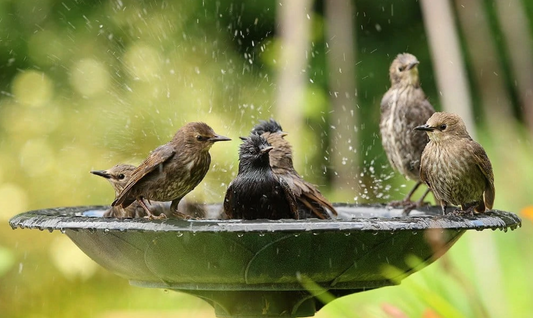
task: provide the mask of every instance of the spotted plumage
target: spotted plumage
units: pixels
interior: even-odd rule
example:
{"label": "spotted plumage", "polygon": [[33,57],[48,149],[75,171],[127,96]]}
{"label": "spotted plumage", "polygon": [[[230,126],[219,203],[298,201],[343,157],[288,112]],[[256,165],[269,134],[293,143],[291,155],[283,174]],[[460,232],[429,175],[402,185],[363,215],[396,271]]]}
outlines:
{"label": "spotted plumage", "polygon": [[139,202],[145,209],[149,217],[153,217],[143,200],[172,201],[171,211],[176,212],[180,200],[197,186],[206,174],[209,168],[211,159],[209,151],[214,142],[231,139],[216,134],[207,124],[199,122],[192,122],[179,129],[170,142],[155,149],[144,162],[133,171],[130,179],[111,206],[119,205],[125,208],[135,201]]}
{"label": "spotted plumage", "polygon": [[[115,191],[115,196],[118,196],[130,179],[133,172],[136,168],[135,166],[127,164],[118,164],[107,170],[97,170],[89,171],[93,174],[105,178],[111,185]],[[143,207],[136,201],[125,208],[118,206],[112,206],[104,213],[103,217],[126,218],[139,218],[147,216],[147,214]],[[157,216],[164,212],[167,206],[162,202],[156,201],[152,201],[146,206],[150,209],[151,213]]]}
{"label": "spotted plumage", "polygon": [[492,209],[495,197],[494,178],[491,163],[483,147],[471,138],[462,119],[458,115],[442,112],[436,112],[424,125],[416,127],[417,131],[426,131],[430,139],[422,155],[420,175],[421,180],[428,185],[440,202],[445,215],[447,204],[459,205],[463,211],[469,211],[473,209],[477,212],[481,213],[488,209]]}
{"label": "spotted plumage", "polygon": [[[382,99],[381,106],[380,132],[384,149],[392,168],[408,179],[417,181],[415,186],[402,201],[395,202],[394,204],[412,207],[410,198],[421,183],[419,178],[420,160],[422,152],[428,140],[427,136],[422,132],[413,129],[424,122],[434,113],[434,109],[427,99],[420,85],[417,66],[419,63],[415,56],[408,53],[398,55],[392,63],[389,70],[391,86]],[[420,205],[424,197],[416,204]]]}

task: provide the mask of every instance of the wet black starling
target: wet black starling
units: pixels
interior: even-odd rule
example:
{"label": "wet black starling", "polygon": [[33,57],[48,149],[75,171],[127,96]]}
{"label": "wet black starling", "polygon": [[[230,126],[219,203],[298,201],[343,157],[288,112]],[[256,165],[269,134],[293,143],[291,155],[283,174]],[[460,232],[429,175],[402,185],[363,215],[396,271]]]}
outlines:
{"label": "wet black starling", "polygon": [[408,179],[417,181],[414,187],[402,201],[394,201],[389,204],[393,206],[403,206],[407,212],[414,208],[423,204],[423,200],[429,191],[429,188],[417,203],[412,203],[411,197],[421,183],[419,176],[420,158],[428,139],[426,135],[413,129],[420,124],[426,121],[435,111],[427,99],[420,85],[417,66],[419,62],[416,57],[408,53],[398,55],[392,63],[389,70],[391,86],[381,100],[381,111],[380,130],[382,138],[382,143],[388,159],[393,169],[399,172]]}
{"label": "wet black starling", "polygon": [[288,185],[296,197],[297,201],[299,218],[305,218],[316,217],[324,219],[336,216],[337,212],[332,205],[320,192],[314,185],[306,181],[298,174],[293,165],[292,154],[292,148],[289,142],[282,138],[288,134],[282,130],[281,125],[273,119],[266,121],[262,121],[253,128],[251,133],[261,135],[275,148],[269,153],[270,159],[270,165],[274,173]]}
{"label": "wet black starling", "polygon": [[446,214],[446,207],[449,203],[455,205],[460,205],[462,210],[471,213],[475,211],[481,213],[488,209],[492,209],[495,197],[494,178],[491,163],[482,146],[471,138],[462,119],[458,115],[442,112],[437,112],[428,119],[426,124],[414,129],[427,132],[430,140],[425,148],[421,158],[420,177],[422,181],[426,183],[440,202],[443,214]]}
{"label": "wet black starling", "polygon": [[143,200],[172,201],[170,212],[179,215],[177,208],[181,199],[198,185],[207,173],[211,161],[209,150],[214,142],[230,140],[230,138],[218,135],[206,123],[194,122],[181,127],[170,142],[155,149],[146,160],[133,171],[131,178],[112,204],[112,206],[121,206],[125,208],[135,201],[142,205],[150,219],[154,217]]}
{"label": "wet black starling", "polygon": [[[107,170],[96,170],[90,171],[91,173],[104,178],[107,179],[115,191],[115,196],[117,196],[123,189],[126,184],[129,180],[133,171],[135,170],[136,166],[125,164],[118,164]],[[125,208],[118,206],[113,206],[102,215],[106,217],[127,218],[142,217],[146,216],[146,213],[142,207],[136,202]]]}
{"label": "wet black starling", "polygon": [[264,138],[258,135],[252,134],[249,138],[244,138],[239,150],[239,169],[238,174],[234,180],[229,185],[224,201],[224,211],[229,219],[269,219],[298,218],[296,199],[287,184],[273,173],[269,163],[269,153],[273,148]]}

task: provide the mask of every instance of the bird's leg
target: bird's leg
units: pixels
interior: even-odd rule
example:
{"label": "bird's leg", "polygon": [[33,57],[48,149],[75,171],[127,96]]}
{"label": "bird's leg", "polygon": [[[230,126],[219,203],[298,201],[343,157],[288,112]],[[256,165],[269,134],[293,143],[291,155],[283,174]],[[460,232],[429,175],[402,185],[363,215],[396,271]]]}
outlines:
{"label": "bird's leg", "polygon": [[180,219],[191,219],[191,216],[188,215],[179,211],[178,210],[178,206],[181,199],[182,198],[178,198],[178,199],[173,200],[170,207],[170,215],[173,216],[174,216]]}
{"label": "bird's leg", "polygon": [[446,215],[446,212],[447,202],[443,200],[440,200],[441,207],[443,215]]}
{"label": "bird's leg", "polygon": [[177,198],[179,199],[172,200],[170,208],[171,212],[178,211],[178,206],[181,199],[182,198]]}
{"label": "bird's leg", "polygon": [[431,190],[428,187],[420,199],[413,204],[411,204],[404,208],[403,214],[405,215],[409,215],[410,211],[415,208],[419,208],[427,204],[424,201],[425,198]]}
{"label": "bird's leg", "polygon": [[136,199],[146,212],[147,214],[146,218],[151,219],[161,219],[166,218],[166,215],[163,213],[158,216],[153,215],[145,203],[142,197]]}
{"label": "bird's leg", "polygon": [[411,198],[415,192],[422,183],[422,182],[418,181],[413,188],[405,197],[403,200],[399,201],[393,201],[388,204],[388,206],[395,207],[404,207],[404,213],[410,211],[416,207],[416,206],[411,200]]}
{"label": "bird's leg", "polygon": [[[419,200],[413,203],[409,201],[409,203],[403,210],[403,214],[408,216],[410,211],[415,208],[419,208],[425,205],[424,200],[428,194],[430,190],[428,187],[427,189]],[[419,186],[415,186],[415,190],[417,187]],[[420,185],[420,184],[421,183],[417,184]],[[410,191],[413,192],[415,191]]]}
{"label": "bird's leg", "polygon": [[431,190],[428,187],[427,189],[422,196],[416,203],[417,208],[418,207],[421,207],[425,205],[424,200],[427,195],[428,195]]}
{"label": "bird's leg", "polygon": [[414,193],[422,183],[421,181],[418,181],[412,189],[407,195],[404,199],[404,202],[411,202],[411,198]]}
{"label": "bird's leg", "polygon": [[145,211],[147,214],[147,218],[152,219],[153,219],[154,216],[146,205],[142,197],[141,197],[137,199],[138,202]]}
{"label": "bird's leg", "polygon": [[417,203],[411,202],[411,198],[414,193],[422,183],[421,181],[418,181],[412,189],[403,200],[399,201],[393,201],[388,204],[388,206],[395,207],[402,207],[404,208],[403,213],[404,215],[408,215],[411,210],[417,207]]}

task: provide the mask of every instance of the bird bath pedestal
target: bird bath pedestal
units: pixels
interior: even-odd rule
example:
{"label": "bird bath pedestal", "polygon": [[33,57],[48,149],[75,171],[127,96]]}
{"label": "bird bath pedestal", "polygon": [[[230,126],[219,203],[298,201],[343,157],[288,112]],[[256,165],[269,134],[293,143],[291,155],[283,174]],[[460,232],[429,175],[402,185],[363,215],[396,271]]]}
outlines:
{"label": "bird bath pedestal", "polygon": [[[510,212],[494,211],[473,217],[441,216],[439,206],[412,212],[410,217],[401,217],[401,210],[389,210],[380,205],[372,206],[336,205],[340,217],[336,220],[262,220],[252,221],[230,220],[171,220],[115,219],[87,216],[102,215],[107,207],[102,206],[57,208],[22,213],[12,218],[9,224],[14,228],[27,228],[53,231],[58,230],[67,235],[79,248],[100,265],[114,273],[129,280],[130,284],[143,287],[161,288],[185,292],[202,298],[214,307],[217,317],[300,317],[313,316],[324,304],[316,297],[327,291],[336,297],[395,284],[402,278],[431,263],[454,244],[466,230],[513,229],[520,225],[520,219]],[[388,277],[382,269],[388,264],[403,273],[400,277]],[[438,248],[425,234],[428,229],[440,234]],[[421,261],[417,266],[406,260],[410,255]],[[210,211],[220,210],[220,205],[208,205]]]}

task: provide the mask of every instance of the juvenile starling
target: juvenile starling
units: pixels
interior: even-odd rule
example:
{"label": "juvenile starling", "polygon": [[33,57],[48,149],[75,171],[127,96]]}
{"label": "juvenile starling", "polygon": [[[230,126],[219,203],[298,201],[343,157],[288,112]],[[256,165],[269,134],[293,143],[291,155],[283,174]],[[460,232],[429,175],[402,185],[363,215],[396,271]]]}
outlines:
{"label": "juvenile starling", "polygon": [[89,172],[93,174],[107,179],[115,191],[115,194],[118,195],[123,189],[126,184],[130,178],[132,173],[136,167],[132,165],[126,164],[118,164],[107,170],[93,170]]}
{"label": "juvenile starling", "polygon": [[314,185],[306,181],[298,174],[293,165],[292,154],[292,148],[289,142],[282,138],[288,134],[282,130],[281,125],[273,119],[266,121],[262,121],[253,128],[251,133],[261,135],[274,147],[269,153],[270,165],[274,173],[288,185],[296,197],[297,201],[299,218],[317,217],[323,219],[330,218],[337,215],[337,212],[330,202],[326,199]]}
{"label": "juvenile starling", "polygon": [[472,213],[472,209],[480,213],[485,212],[486,209],[492,209],[495,196],[494,179],[491,163],[482,146],[471,138],[462,119],[458,115],[436,111],[428,120],[426,124],[414,129],[427,132],[430,140],[421,156],[420,179],[426,183],[440,202],[443,214],[446,214],[446,207],[449,203],[455,205],[460,205],[462,210]]}
{"label": "juvenile starling", "polygon": [[[132,173],[136,167],[132,165],[124,164],[118,164],[107,170],[97,170],[89,171],[93,174],[107,179],[115,191],[115,198],[120,193],[130,178]],[[125,208],[125,209],[119,206],[112,207],[104,213],[103,217],[129,218],[144,217],[146,213],[142,207],[136,202]]]}
{"label": "juvenile starling", "polygon": [[282,179],[277,177],[273,172],[269,162],[269,153],[273,148],[264,138],[258,135],[252,134],[249,138],[240,137],[243,141],[240,147],[239,156],[239,167],[238,174],[235,179],[231,182],[227,190],[224,201],[224,211],[229,219],[269,219],[298,218],[296,199],[289,187]]}
{"label": "juvenile starling", "polygon": [[410,199],[421,183],[419,175],[421,153],[429,140],[423,132],[413,130],[419,124],[426,121],[435,111],[427,99],[420,85],[417,66],[419,62],[414,55],[406,53],[398,55],[392,63],[389,70],[391,86],[382,98],[381,105],[381,111],[380,130],[382,138],[382,143],[388,159],[393,169],[399,172],[406,178],[417,182],[414,187],[402,201],[394,201],[389,204],[393,206],[403,206],[406,214],[412,209],[423,204],[423,201],[430,189],[426,191],[418,202],[414,203]]}
{"label": "juvenile starling", "polygon": [[[123,189],[126,184],[129,180],[133,171],[135,170],[135,166],[127,164],[118,164],[107,170],[96,170],[90,171],[91,173],[104,178],[107,179],[115,191],[115,196],[117,196]],[[104,213],[103,217],[128,218],[139,218],[147,216],[147,215],[143,207],[138,202],[134,202],[126,208],[122,208],[121,206],[113,206]],[[165,202],[152,201],[148,206],[153,215],[159,215],[169,208]]]}
{"label": "juvenile starling", "polygon": [[149,218],[154,217],[146,205],[143,199],[159,201],[172,201],[169,213],[182,214],[177,211],[180,200],[197,186],[205,176],[209,168],[211,160],[209,150],[215,142],[231,140],[229,138],[218,135],[207,124],[199,122],[191,122],[179,129],[170,142],[155,149],[144,162],[139,165],[133,172],[130,179],[124,188],[113,202],[112,206],[121,206],[125,208],[136,201],[145,209]]}

